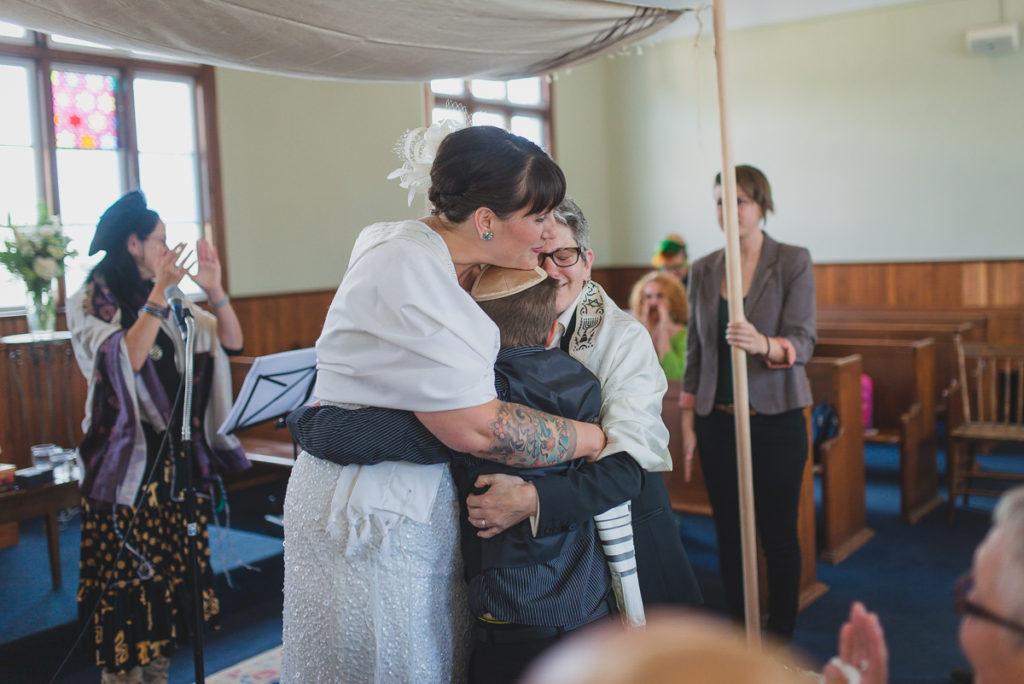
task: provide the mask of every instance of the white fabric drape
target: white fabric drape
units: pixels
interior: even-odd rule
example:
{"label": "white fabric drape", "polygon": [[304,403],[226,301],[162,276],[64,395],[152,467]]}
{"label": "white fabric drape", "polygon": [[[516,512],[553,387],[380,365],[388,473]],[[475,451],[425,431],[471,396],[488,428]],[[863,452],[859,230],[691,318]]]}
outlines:
{"label": "white fabric drape", "polygon": [[292,75],[350,80],[421,81],[444,77],[482,77],[502,79],[549,73],[635,42],[668,25],[696,3],[678,0],[643,3],[590,0],[288,0],[107,0],[0,0],[0,19],[45,32],[62,34],[117,48],[143,50],[180,60]]}

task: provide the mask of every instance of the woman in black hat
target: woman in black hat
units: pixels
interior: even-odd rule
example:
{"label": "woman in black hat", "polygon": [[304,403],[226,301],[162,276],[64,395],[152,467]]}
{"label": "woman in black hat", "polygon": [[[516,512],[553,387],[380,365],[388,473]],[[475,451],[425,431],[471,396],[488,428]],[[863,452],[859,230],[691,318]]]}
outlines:
{"label": "woman in black hat", "polygon": [[[166,247],[166,227],[139,191],[132,191],[110,206],[100,219],[88,254],[106,252],[80,290],[67,301],[67,317],[75,355],[89,385],[80,453],[84,462],[81,559],[78,597],[80,621],[89,628],[84,643],[90,658],[103,667],[102,682],[166,682],[170,653],[190,634],[186,533],[179,449],[170,449],[168,437],[176,437],[173,416],[185,351],[181,337],[169,315],[164,289],[176,285],[188,271],[180,265],[185,246]],[[221,283],[221,268],[216,249],[204,239],[198,241],[196,273],[190,277],[205,291],[212,314],[185,301],[195,320],[193,427],[193,470],[201,487],[198,543],[205,624],[212,625],[220,608],[213,593],[206,525],[212,513],[211,502],[224,496],[217,473],[250,466],[235,437],[215,434],[231,406],[231,389],[227,353],[239,353],[243,342],[242,329]]]}

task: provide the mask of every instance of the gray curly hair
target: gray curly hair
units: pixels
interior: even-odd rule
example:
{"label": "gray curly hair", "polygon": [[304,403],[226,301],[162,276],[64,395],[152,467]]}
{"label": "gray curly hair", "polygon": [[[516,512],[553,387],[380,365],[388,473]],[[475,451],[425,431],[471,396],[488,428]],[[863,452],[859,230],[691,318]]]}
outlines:
{"label": "gray curly hair", "polygon": [[560,223],[570,228],[579,247],[584,250],[582,257],[586,264],[587,259],[586,250],[590,250],[590,235],[589,226],[582,210],[573,199],[566,196],[554,211],[554,217]]}

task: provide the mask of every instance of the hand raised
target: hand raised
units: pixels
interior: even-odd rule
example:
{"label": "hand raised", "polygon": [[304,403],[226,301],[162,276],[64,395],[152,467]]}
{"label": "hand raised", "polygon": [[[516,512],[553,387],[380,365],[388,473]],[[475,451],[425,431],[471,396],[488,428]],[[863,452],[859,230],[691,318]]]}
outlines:
{"label": "hand raised", "polygon": [[848,621],[841,627],[839,638],[839,655],[832,659],[823,672],[824,680],[830,684],[838,684],[850,681],[843,670],[853,669],[859,672],[861,684],[885,684],[888,680],[888,654],[881,625],[877,614],[868,612],[861,602],[853,602]]}
{"label": "hand raised", "polygon": [[219,299],[223,293],[221,281],[221,274],[222,270],[217,249],[203,237],[197,241],[197,256],[196,273],[189,276],[210,296],[216,295]]}
{"label": "hand raised", "polygon": [[169,249],[159,258],[156,269],[152,299],[160,303],[164,298],[164,293],[167,287],[178,284],[188,271],[184,268],[177,265],[185,249],[185,243],[180,243]]}

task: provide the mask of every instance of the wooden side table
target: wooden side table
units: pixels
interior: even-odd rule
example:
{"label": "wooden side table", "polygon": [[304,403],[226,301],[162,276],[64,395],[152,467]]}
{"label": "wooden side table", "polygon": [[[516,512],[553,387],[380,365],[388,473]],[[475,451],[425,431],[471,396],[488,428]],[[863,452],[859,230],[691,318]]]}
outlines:
{"label": "wooden side table", "polygon": [[53,587],[58,590],[62,583],[61,564],[59,544],[58,511],[80,505],[81,497],[77,480],[72,480],[59,484],[48,484],[41,487],[0,493],[0,523],[16,522],[40,516],[45,516],[46,533]]}

